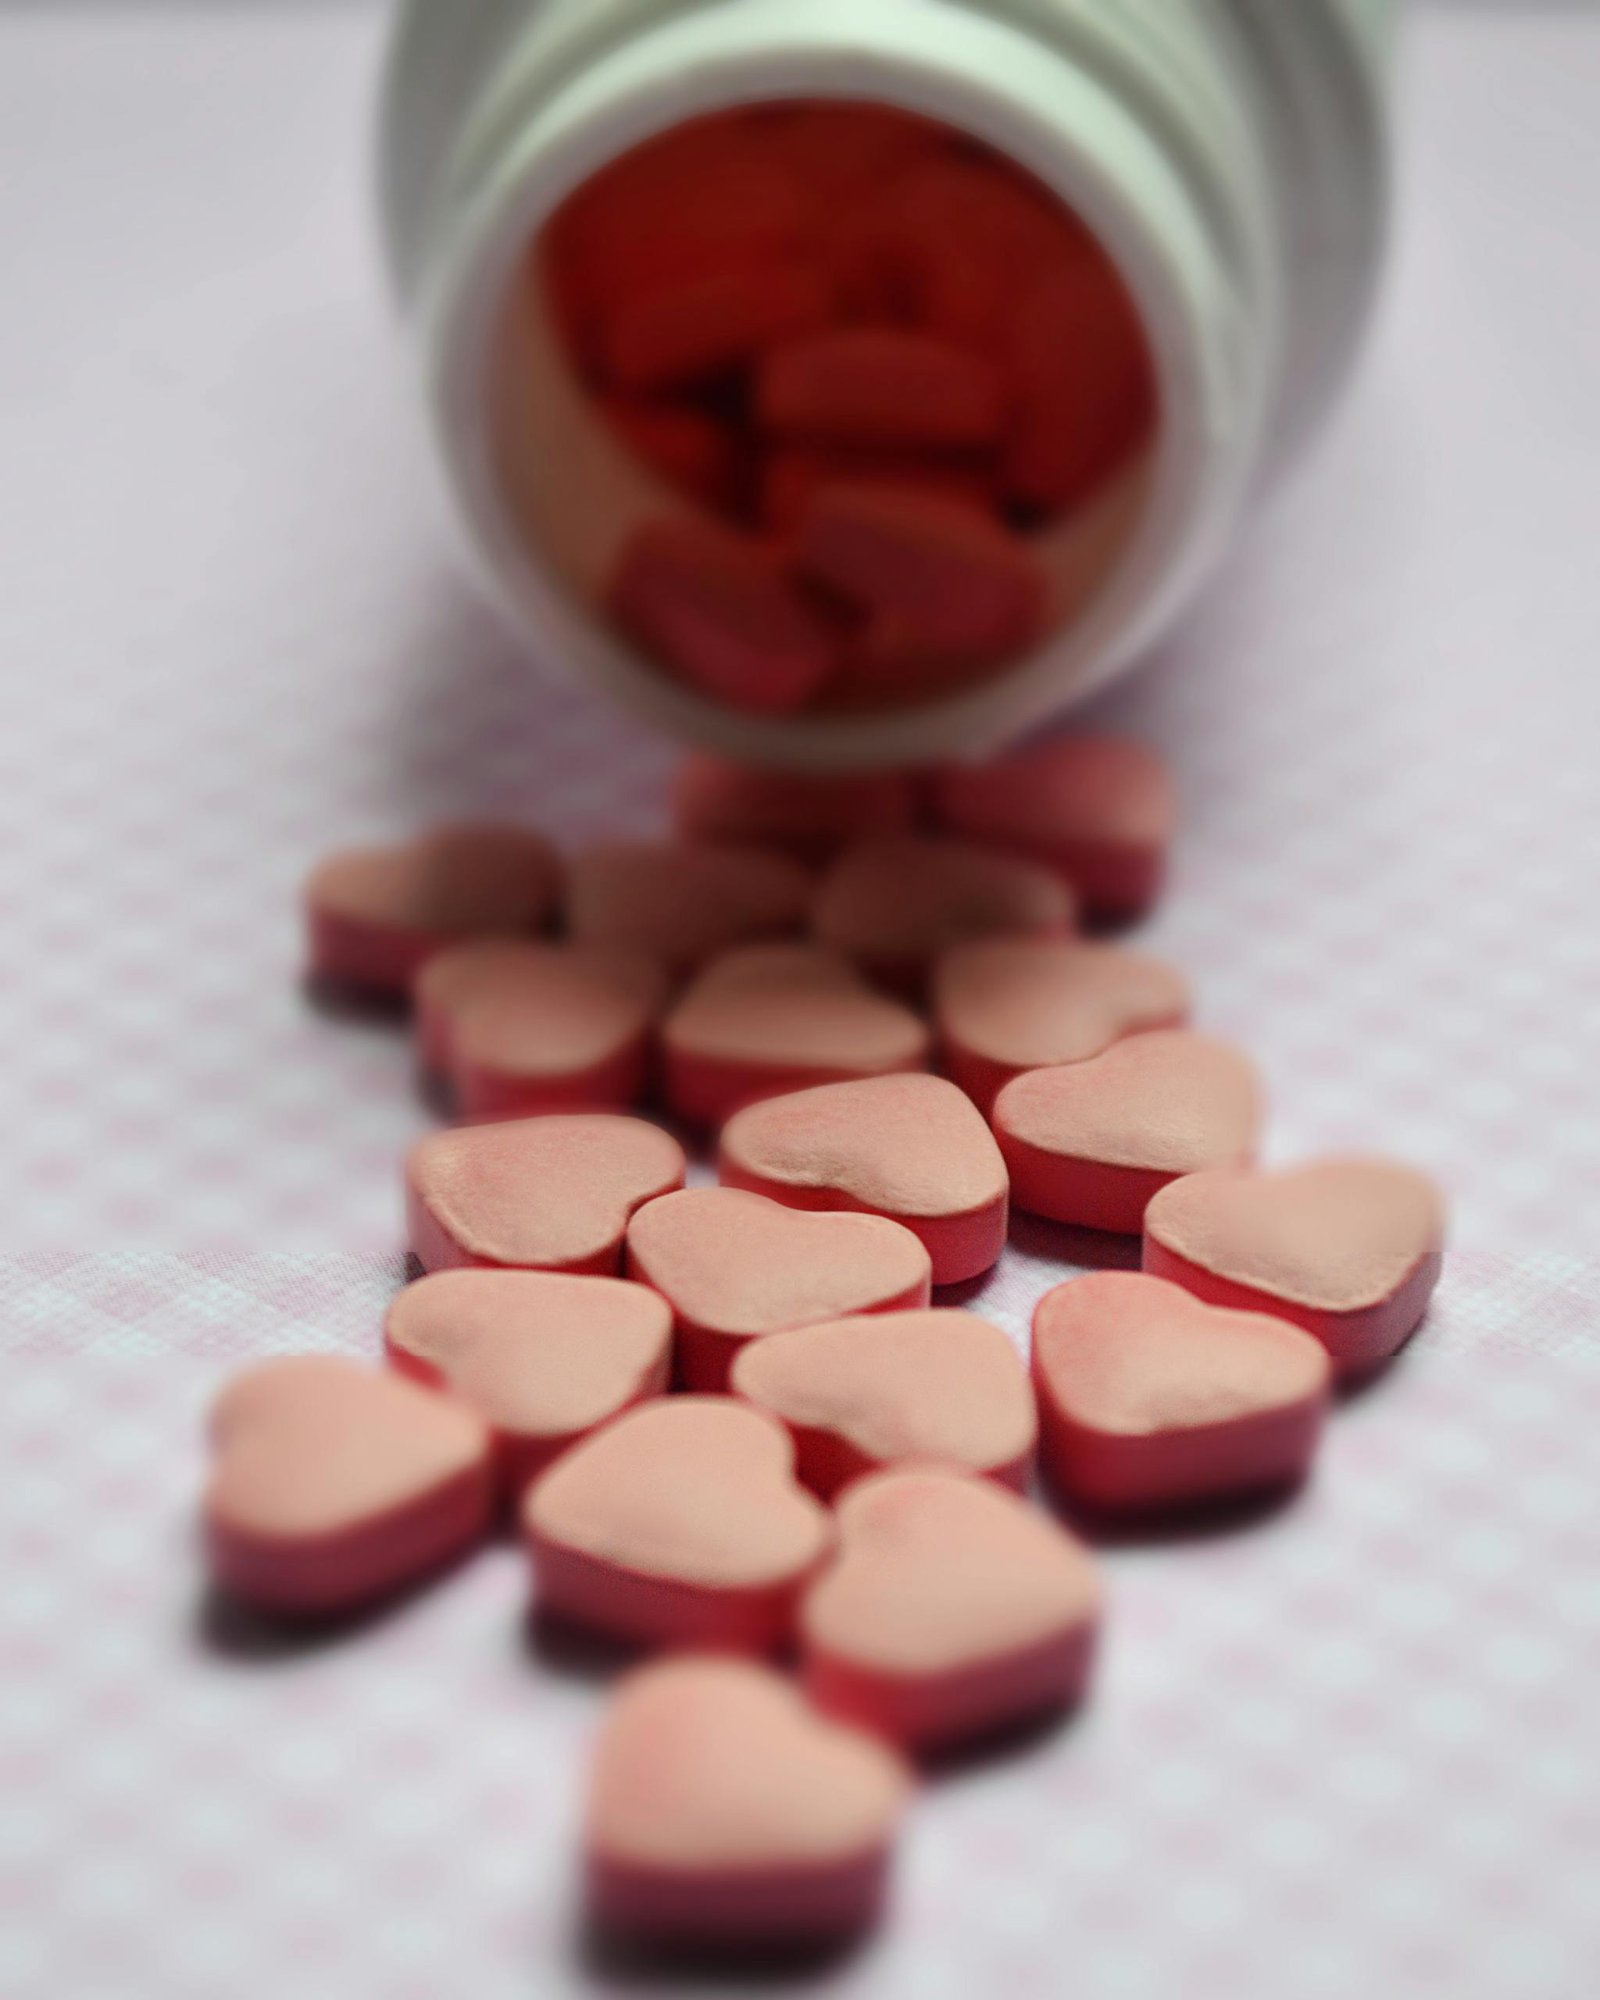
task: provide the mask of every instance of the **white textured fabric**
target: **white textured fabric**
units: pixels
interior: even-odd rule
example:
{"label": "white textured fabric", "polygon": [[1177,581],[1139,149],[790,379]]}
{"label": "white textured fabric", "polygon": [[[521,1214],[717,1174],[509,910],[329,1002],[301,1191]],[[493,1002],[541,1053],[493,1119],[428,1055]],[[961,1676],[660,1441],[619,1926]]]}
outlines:
{"label": "white textured fabric", "polygon": [[[451,573],[362,205],[375,9],[25,9],[0,13],[0,668],[8,696],[0,739],[0,1185],[9,1258],[0,1277],[0,1990],[42,2000],[253,2000],[297,1990],[368,2000],[608,1991],[572,1945],[569,1835],[597,1688],[529,1656],[519,1562],[502,1550],[344,1643],[280,1652],[235,1626],[199,1625],[191,1522],[203,1401],[238,1359],[305,1344],[369,1351],[397,1266],[397,1155],[425,1126],[400,1038],[315,1015],[296,992],[295,882],[323,847],[464,809],[524,809],[567,839],[656,827],[669,754],[583,697],[542,686]],[[1171,900],[1146,937],[1195,977],[1205,1025],[1245,1041],[1270,1074],[1275,1159],[1346,1143],[1387,1148],[1435,1169],[1453,1194],[1458,1248],[1433,1323],[1393,1376],[1340,1413],[1315,1488],[1300,1504],[1234,1535],[1110,1550],[1112,1621],[1098,1691],[1082,1719],[1036,1749],[932,1784],[911,1821],[897,1923],[825,1990],[875,2000],[1071,1992],[1091,2000],[1298,2000],[1373,1991],[1391,2000],[1580,2000],[1600,1952],[1592,1873],[1600,1627],[1593,1441],[1600,1416],[1600,929],[1593,910],[1600,841],[1600,359],[1598,18],[1512,9],[1423,17],[1409,62],[1408,209],[1378,343],[1347,414],[1166,656],[1099,710],[1169,748],[1182,774],[1188,822]],[[981,1301],[1015,1336],[1075,1245],[1026,1225]]]}

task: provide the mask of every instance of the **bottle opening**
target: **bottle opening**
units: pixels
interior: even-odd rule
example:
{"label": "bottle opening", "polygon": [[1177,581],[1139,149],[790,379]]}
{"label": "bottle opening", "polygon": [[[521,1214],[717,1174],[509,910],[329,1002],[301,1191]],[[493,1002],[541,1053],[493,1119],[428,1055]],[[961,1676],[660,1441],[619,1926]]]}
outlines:
{"label": "bottle opening", "polygon": [[1147,502],[1160,411],[1150,343],[1114,261],[1057,195],[990,147],[952,128],[885,106],[804,100],[721,113],[679,126],[620,157],[576,191],[537,233],[500,313],[491,396],[495,468],[512,520],[538,562],[666,681],[751,716],[865,717],[922,707],[1004,676],[1083,617],[1138,532]]}

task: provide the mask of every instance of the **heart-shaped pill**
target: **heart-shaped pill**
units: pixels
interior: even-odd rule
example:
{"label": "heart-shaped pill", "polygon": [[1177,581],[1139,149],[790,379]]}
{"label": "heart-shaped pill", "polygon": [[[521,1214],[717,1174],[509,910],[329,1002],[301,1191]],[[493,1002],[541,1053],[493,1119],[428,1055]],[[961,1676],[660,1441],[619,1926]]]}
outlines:
{"label": "heart-shaped pill", "polygon": [[928,789],[935,820],[958,836],[1003,847],[1058,869],[1093,916],[1122,921],[1143,913],[1159,895],[1176,817],[1176,802],[1170,773],[1159,755],[1137,742],[1111,737],[1069,734],[985,764],[952,766],[935,774]]}
{"label": "heart-shaped pill", "polygon": [[203,1508],[209,1564],[218,1582],[241,1599],[276,1612],[334,1615],[373,1602],[441,1567],[483,1538],[491,1521],[494,1492],[489,1431],[472,1411],[394,1376],[331,1355],[278,1358],[252,1368],[233,1381],[218,1400],[211,1419],[213,1470]]}
{"label": "heart-shaped pill", "polygon": [[1039,1403],[1042,1460],[1057,1489],[1072,1498],[1106,1510],[1163,1508],[1293,1484],[1304,1476],[1316,1451],[1328,1402],[1331,1374],[1327,1354],[1315,1339],[1283,1319],[1207,1306],[1176,1285],[1138,1273],[1103,1271],[1057,1286],[1040,1301],[1033,1322],[1033,1376]]}
{"label": "heart-shaped pill", "polygon": [[605,1718],[593,1764],[584,1842],[589,1912],[604,1927],[657,1939],[708,1945],[819,1939],[861,1932],[879,1916],[885,1899],[892,1841],[911,1789],[910,1774],[885,1744],[817,1715],[785,1676],[744,1660],[691,1657],[655,1662],[624,1679]]}
{"label": "heart-shaped pill", "polygon": [[794,935],[802,928],[812,892],[810,877],[799,865],[776,853],[705,843],[634,843],[601,846],[575,856],[570,866],[567,918],[572,936],[581,942],[641,952],[677,971],[687,970],[736,945]]}
{"label": "heart-shaped pill", "polygon": [[1278,1173],[1208,1172],[1174,1184],[1153,1201],[1145,1217],[1144,1268],[1213,1304],[1277,1315],[1296,1323],[1323,1343],[1340,1378],[1366,1374],[1391,1357],[1414,1332],[1425,1314],[1442,1266],[1446,1214],[1441,1196],[1429,1178],[1407,1166],[1380,1158],[1337,1158]]}
{"label": "heart-shaped pill", "polygon": [[454,1009],[448,1039],[448,1079],[459,1114],[467,1118],[522,1116],[554,1111],[629,1107],[642,1095],[649,1076],[653,1025],[666,997],[667,981],[659,965],[644,956],[608,948],[567,943],[526,946],[522,958],[482,966],[474,988]]}
{"label": "heart-shaped pill", "polygon": [[804,1209],[857,1211],[890,1217],[917,1235],[929,1251],[934,1285],[961,1283],[991,1268],[1004,1246],[1008,1214],[1008,1181],[999,1146],[971,1100],[948,1079],[907,1073],[826,1085],[751,1105],[734,1116],[723,1131],[719,1167],[722,1182]]}
{"label": "heart-shaped pill", "polygon": [[679,833],[687,839],[776,848],[805,865],[822,864],[851,842],[873,835],[910,831],[917,805],[911,778],[895,773],[819,777],[741,766],[704,754],[688,756],[679,767],[673,790],[673,817]]}
{"label": "heart-shaped pill", "polygon": [[839,1553],[806,1595],[801,1611],[803,1685],[819,1708],[911,1747],[928,1750],[1011,1726],[1081,1698],[1092,1661],[1102,1593],[1088,1552],[1053,1520],[989,1481],[935,1468],[880,1473],[849,1488],[838,1504]]}
{"label": "heart-shaped pill", "polygon": [[434,953],[467,937],[536,933],[552,915],[560,896],[560,865],[550,844],[534,832],[511,824],[445,825],[399,846],[348,851],[328,857],[311,875],[304,889],[311,975],[320,981],[398,996],[407,994],[415,974]]}
{"label": "heart-shaped pill", "polygon": [[934,975],[933,1004],[941,1067],[987,1114],[1001,1088],[1025,1071],[1090,1060],[1130,1034],[1185,1025],[1193,1000],[1184,975],[1160,959],[1105,943],[1048,939],[991,939],[960,945],[941,956]]}
{"label": "heart-shaped pill", "polygon": [[539,1608],[631,1643],[769,1651],[784,1643],[791,1629],[796,1596],[831,1542],[831,1516],[796,1480],[792,1442],[776,1419],[725,1396],[672,1396],[640,1404],[565,1453],[527,1493],[520,1518],[533,1561]]}
{"label": "heart-shaped pill", "polygon": [[544,965],[544,947],[526,938],[490,937],[457,944],[436,953],[418,971],[412,983],[413,1025],[419,1071],[430,1080],[443,1081],[449,1072],[452,1026],[459,1012],[481,994],[496,993],[521,976],[522,968]]}
{"label": "heart-shaped pill", "polygon": [[844,481],[820,486],[805,504],[794,535],[794,560],[801,574],[870,617],[892,620],[933,663],[980,665],[1009,658],[1036,641],[1046,628],[1051,582],[1031,543],[998,521],[992,506],[939,491]]}
{"label": "heart-shaped pill", "polygon": [[430,1386],[445,1388],[492,1427],[502,1492],[515,1500],[527,1483],[573,1443],[633,1404],[667,1391],[671,1367],[671,1312],[665,1301],[647,1288],[616,1279],[529,1271],[464,1269],[436,1273],[403,1288],[390,1306],[385,1325],[386,1352],[397,1368]]}
{"label": "heart-shaped pill", "polygon": [[925,1068],[931,1038],[923,1021],[907,1007],[872,988],[847,960],[811,944],[747,946],[711,961],[668,1016],[662,1030],[664,1086],[668,1103],[680,1118],[715,1127],[742,1104],[823,1082]]}
{"label": "heart-shaped pill", "polygon": [[896,990],[920,990],[935,959],[943,951],[970,938],[995,935],[1066,935],[1073,927],[1074,903],[1070,893],[1050,870],[998,851],[951,840],[905,836],[861,842],[843,854],[820,886],[813,909],[813,927],[818,940],[849,957]]}
{"label": "heart-shaped pill", "polygon": [[1036,1431],[1036,1411],[1025,1371],[1003,1331],[968,1311],[934,1309],[849,1317],[778,1333],[745,1346],[734,1361],[730,1381],[733,1392],[782,1420],[795,1440],[799,1478],[826,1499],[858,1476],[909,1461],[937,1462],[982,1474],[1022,1490],[1031,1465]]}
{"label": "heart-shaped pill", "polygon": [[667,1133],[640,1120],[599,1113],[548,1116],[437,1132],[414,1147],[405,1166],[410,1251],[428,1271],[467,1266],[503,1266],[616,1276],[629,1217],[643,1204],[683,1184],[687,1166],[682,1149]]}
{"label": "heart-shaped pill", "polygon": [[608,595],[609,609],[623,633],[678,680],[729,709],[761,716],[787,716],[805,708],[835,674],[841,655],[841,638],[825,608],[788,576],[779,549],[704,518],[670,513],[639,524],[625,540]]}
{"label": "heart-shaped pill", "polygon": [[1214,1167],[1246,1164],[1254,1157],[1263,1113],[1262,1092],[1253,1064],[1230,1044],[1185,1030],[1143,1033],[1114,1044],[1092,1060],[1025,1073],[1006,1085],[994,1103],[993,1122],[1018,1209],[1056,1221],[1105,1231],[1139,1233],[1149,1200],[1173,1179]]}
{"label": "heart-shaped pill", "polygon": [[733,1357],[745,1343],[785,1329],[856,1314],[920,1308],[930,1303],[929,1253],[913,1232],[879,1216],[859,1214],[808,1214],[740,1189],[710,1188],[672,1194],[644,1206],[629,1225],[626,1250],[628,1274],[660,1291],[675,1310],[677,1376],[684,1387],[705,1392],[725,1391]]}

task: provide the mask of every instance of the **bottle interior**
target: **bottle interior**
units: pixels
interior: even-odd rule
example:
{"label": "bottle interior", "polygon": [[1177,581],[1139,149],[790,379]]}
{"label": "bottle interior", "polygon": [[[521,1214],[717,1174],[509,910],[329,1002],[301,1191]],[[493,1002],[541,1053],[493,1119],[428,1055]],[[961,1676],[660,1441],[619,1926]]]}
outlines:
{"label": "bottle interior", "polygon": [[498,317],[489,417],[494,463],[509,515],[541,568],[620,637],[640,664],[707,699],[766,716],[880,715],[961,694],[1011,670],[1085,614],[1141,526],[1160,415],[1150,343],[1117,267],[1080,220],[1036,179],[969,135],[885,106],[802,101],[729,111],[677,126],[614,161],[567,199],[531,242]]}

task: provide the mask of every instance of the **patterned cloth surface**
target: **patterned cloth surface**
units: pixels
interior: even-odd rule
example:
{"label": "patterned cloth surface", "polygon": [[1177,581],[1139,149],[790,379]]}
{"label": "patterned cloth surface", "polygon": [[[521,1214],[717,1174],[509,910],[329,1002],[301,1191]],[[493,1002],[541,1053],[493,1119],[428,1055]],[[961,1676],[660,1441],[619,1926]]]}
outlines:
{"label": "patterned cloth surface", "polygon": [[[583,695],[541,680],[454,574],[376,273],[361,188],[377,9],[23,9],[0,15],[0,466],[0,645],[10,698],[0,744],[0,1030],[0,1350],[0,1992],[41,2000],[254,2000],[290,1989],[357,2000],[620,1992],[634,1979],[574,1936],[571,1835],[600,1684],[528,1638],[521,1564],[501,1549],[339,1644],[291,1646],[204,1600],[191,1539],[204,1403],[242,1359],[305,1346],[369,1353],[398,1269],[398,1155],[426,1126],[401,1036],[319,1015],[298,994],[294,886],[322,848],[463,810],[521,811],[569,840],[658,827],[670,753]],[[1353,1143],[1416,1158],[1450,1187],[1457,1246],[1429,1329],[1390,1377],[1342,1409],[1311,1491],[1235,1531],[1107,1548],[1113,1608],[1097,1694],[1081,1718],[1038,1744],[932,1781],[908,1828],[895,1924],[815,1990],[879,2000],[1065,1992],[1105,2000],[1447,1995],[1459,2000],[1577,2000],[1597,1990],[1600,1596],[1594,1436],[1600,1413],[1600,932],[1592,912],[1600,844],[1600,602],[1593,544],[1600,480],[1593,203],[1600,194],[1600,20],[1520,10],[1423,15],[1407,63],[1404,221],[1378,340],[1346,413],[1174,642],[1096,715],[1165,746],[1181,772],[1187,825],[1171,900],[1146,935],[1194,975],[1206,1023],[1257,1052],[1274,1089],[1273,1159]],[[976,1302],[1015,1335],[1082,1246],[1031,1226]]]}

